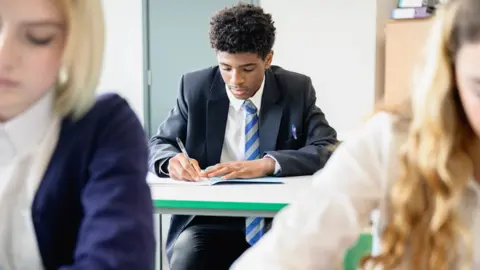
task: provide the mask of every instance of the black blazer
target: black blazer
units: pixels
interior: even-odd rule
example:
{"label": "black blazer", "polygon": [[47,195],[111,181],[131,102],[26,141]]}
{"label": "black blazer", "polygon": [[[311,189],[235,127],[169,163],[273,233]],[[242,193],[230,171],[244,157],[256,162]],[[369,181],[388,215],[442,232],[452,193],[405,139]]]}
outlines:
{"label": "black blazer", "polygon": [[[315,105],[316,99],[316,94],[310,78],[304,75],[285,70],[277,66],[273,66],[266,71],[265,82],[260,115],[260,152],[274,157],[279,163],[281,170],[278,176],[310,175],[322,168],[331,154],[331,146],[337,143],[336,132],[328,123],[322,111]],[[168,117],[159,127],[157,133],[150,141],[149,170],[161,177],[168,177],[159,170],[160,166],[180,152],[176,143],[176,136],[181,138],[191,158],[197,159],[202,169],[216,164],[220,161],[229,107],[229,101],[223,80],[217,66],[186,74],[182,77],[176,106],[172,109]],[[167,243],[167,254],[170,258],[173,243],[181,232],[194,217],[188,216],[173,216]],[[296,127],[296,140],[292,133],[292,124]]]}
{"label": "black blazer", "polygon": [[103,94],[98,97],[96,103],[85,116],[75,121],[70,116],[63,119],[56,147],[36,193],[31,209],[34,228],[44,269],[49,270],[107,269],[126,270],[150,270],[154,268],[155,248],[155,237],[153,227],[153,209],[150,189],[146,181],[148,150],[144,130],[136,115],[124,99],[115,94]]}

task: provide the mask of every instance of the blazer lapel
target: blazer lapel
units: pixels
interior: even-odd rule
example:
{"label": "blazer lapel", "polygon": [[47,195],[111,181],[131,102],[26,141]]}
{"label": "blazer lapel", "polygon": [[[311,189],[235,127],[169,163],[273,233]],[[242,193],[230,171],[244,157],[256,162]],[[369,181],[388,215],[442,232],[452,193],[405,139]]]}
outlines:
{"label": "blazer lapel", "polygon": [[260,153],[263,153],[267,151],[274,151],[275,149],[278,133],[283,111],[282,106],[278,103],[280,99],[280,93],[276,81],[275,76],[271,70],[267,69],[265,76],[265,83],[260,114]]}
{"label": "blazer lapel", "polygon": [[218,69],[213,83],[210,89],[210,96],[207,105],[206,146],[206,154],[208,165],[214,165],[220,162],[221,153],[223,145],[226,126],[227,118],[228,118],[229,102],[228,97],[226,93],[225,84]]}

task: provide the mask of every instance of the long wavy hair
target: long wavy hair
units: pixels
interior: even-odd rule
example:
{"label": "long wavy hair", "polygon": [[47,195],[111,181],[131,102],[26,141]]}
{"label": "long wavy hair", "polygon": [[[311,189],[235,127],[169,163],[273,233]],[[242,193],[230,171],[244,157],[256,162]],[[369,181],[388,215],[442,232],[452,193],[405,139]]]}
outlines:
{"label": "long wavy hair", "polygon": [[454,265],[460,264],[464,268],[469,268],[471,257],[470,233],[458,213],[458,208],[473,172],[473,150],[478,148],[478,140],[467,119],[460,100],[455,77],[455,61],[457,53],[464,44],[480,41],[480,0],[451,0],[438,8],[434,18],[435,22],[426,49],[422,69],[407,100],[398,106],[390,104],[387,110],[396,116],[397,122],[395,128],[399,136],[399,152],[400,172],[390,191],[389,198],[389,213],[386,226],[382,233],[382,250],[378,256],[366,256],[361,264],[364,269],[373,266],[380,266],[385,269],[438,270],[453,269]]}

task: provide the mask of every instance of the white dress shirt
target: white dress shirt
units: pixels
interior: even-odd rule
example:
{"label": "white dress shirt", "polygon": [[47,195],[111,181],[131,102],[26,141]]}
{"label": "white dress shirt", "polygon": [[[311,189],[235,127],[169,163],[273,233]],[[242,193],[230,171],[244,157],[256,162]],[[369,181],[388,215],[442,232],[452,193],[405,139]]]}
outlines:
{"label": "white dress shirt", "polygon": [[[222,149],[220,161],[221,163],[241,160],[245,160],[245,125],[247,124],[245,121],[245,110],[243,106],[245,100],[237,99],[230,91],[227,85],[225,87],[230,102],[227,119],[224,141]],[[250,99],[257,109],[257,115],[260,116],[261,108],[261,103],[264,90],[265,76],[261,85],[257,92]],[[279,173],[281,168],[279,164],[272,156],[267,155],[275,161],[275,169],[274,174]]]}
{"label": "white dress shirt", "polygon": [[[380,113],[370,120],[358,134],[342,144],[334,153],[324,169],[315,174],[313,185],[306,192],[302,199],[281,210],[274,219],[272,229],[254,246],[243,254],[234,264],[231,269],[236,270],[265,269],[286,270],[335,269],[339,266],[341,258],[348,248],[352,246],[363,229],[367,228],[372,210],[379,209],[379,220],[375,229],[378,233],[385,226],[387,214],[387,200],[390,188],[398,176],[398,135],[393,132],[393,116],[385,113]],[[460,214],[471,231],[473,260],[471,269],[480,269],[480,185],[472,178],[459,209]],[[378,243],[379,239],[373,239]]]}
{"label": "white dress shirt", "polygon": [[43,269],[33,225],[31,208],[35,194],[52,154],[58,139],[59,123],[58,118],[53,115],[53,93],[49,93],[22,114],[9,121],[0,124],[0,269],[19,270],[29,269],[30,270]]}

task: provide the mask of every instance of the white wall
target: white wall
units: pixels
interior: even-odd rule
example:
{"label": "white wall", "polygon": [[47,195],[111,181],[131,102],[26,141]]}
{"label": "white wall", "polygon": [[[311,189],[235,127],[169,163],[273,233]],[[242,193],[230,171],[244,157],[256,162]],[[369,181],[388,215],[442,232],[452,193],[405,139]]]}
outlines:
{"label": "white wall", "polygon": [[143,123],[144,104],[143,54],[143,39],[142,0],[103,0],[105,14],[106,28],[106,49],[104,63],[104,68],[99,88],[99,92],[114,91],[126,98]]}
{"label": "white wall", "polygon": [[[384,24],[391,10],[396,4],[397,0],[299,0],[295,2],[288,0],[261,0],[260,2],[267,12],[272,13],[277,29],[277,40],[275,46],[274,64],[310,75],[317,91],[318,106],[327,114],[327,118],[339,133],[339,138],[344,138],[367,117],[373,108],[375,100],[383,90],[383,76]],[[143,94],[144,88],[143,71],[142,0],[103,0],[107,31],[106,51],[103,74],[99,88],[101,92],[113,90],[125,97],[143,122],[144,105]]]}
{"label": "white wall", "polygon": [[317,93],[317,105],[326,113],[327,119],[339,134],[339,138],[343,139],[364,121],[373,110],[376,97],[383,91],[383,58],[384,23],[398,0],[260,0],[266,12],[272,13],[277,29],[277,39],[274,47],[275,53],[273,63],[288,69],[303,73],[311,77]]}

